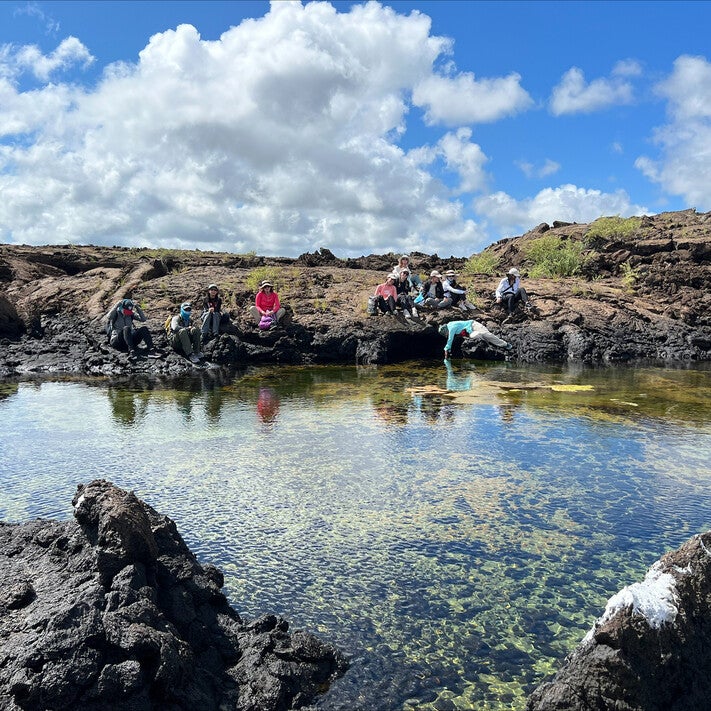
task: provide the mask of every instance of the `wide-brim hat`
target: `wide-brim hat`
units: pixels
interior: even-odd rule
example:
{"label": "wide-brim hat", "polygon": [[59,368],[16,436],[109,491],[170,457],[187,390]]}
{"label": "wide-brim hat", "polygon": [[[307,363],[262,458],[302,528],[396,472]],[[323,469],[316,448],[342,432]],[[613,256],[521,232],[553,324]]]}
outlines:
{"label": "wide-brim hat", "polygon": [[261,289],[267,286],[272,287],[273,289],[273,284],[267,280],[265,280],[261,282],[259,288]]}
{"label": "wide-brim hat", "polygon": [[453,277],[457,275],[457,273],[453,270],[449,270],[445,272],[445,276],[451,276]]}
{"label": "wide-brim hat", "polygon": [[399,277],[400,276],[396,273],[394,272],[387,275],[386,280],[389,279],[397,280]]}
{"label": "wide-brim hat", "polygon": [[442,276],[438,271],[434,270],[430,273],[430,277],[436,277],[441,278]]}
{"label": "wide-brim hat", "polygon": [[219,290],[217,285],[215,284],[210,284],[208,287],[208,291],[211,290]]}
{"label": "wide-brim hat", "polygon": [[512,267],[508,272],[508,274],[514,275],[516,277],[520,277],[520,273],[518,269],[514,267]]}

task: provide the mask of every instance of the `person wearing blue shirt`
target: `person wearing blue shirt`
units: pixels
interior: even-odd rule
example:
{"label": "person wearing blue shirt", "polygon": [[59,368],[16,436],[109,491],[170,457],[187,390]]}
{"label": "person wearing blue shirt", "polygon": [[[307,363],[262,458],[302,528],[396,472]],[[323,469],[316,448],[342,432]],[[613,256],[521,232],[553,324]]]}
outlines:
{"label": "person wearing blue shirt", "polygon": [[445,359],[450,358],[454,337],[460,334],[464,337],[467,337],[478,340],[482,340],[494,346],[505,349],[510,351],[512,348],[511,344],[493,334],[482,324],[474,320],[468,320],[464,321],[452,321],[440,327],[439,333],[448,338],[444,348]]}

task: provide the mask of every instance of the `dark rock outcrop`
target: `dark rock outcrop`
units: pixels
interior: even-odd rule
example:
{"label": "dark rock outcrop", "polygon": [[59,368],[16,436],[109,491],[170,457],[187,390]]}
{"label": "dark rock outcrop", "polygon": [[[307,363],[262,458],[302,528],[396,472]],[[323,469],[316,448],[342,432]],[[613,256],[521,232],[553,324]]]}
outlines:
{"label": "dark rock outcrop", "polygon": [[676,551],[665,555],[650,569],[644,581],[625,588],[608,602],[607,609],[583,642],[567,659],[565,665],[552,680],[541,685],[528,700],[527,711],[605,711],[615,709],[627,711],[709,711],[711,695],[711,615],[711,531],[693,538]]}
{"label": "dark rock outcrop", "polygon": [[161,515],[139,499],[103,480],[79,487],[73,501],[75,521],[65,523],[38,520],[22,525],[0,524],[0,708],[5,710],[140,711],[227,711],[280,711],[303,707],[336,676],[345,672],[346,662],[337,650],[302,631],[289,632],[287,621],[269,614],[251,623],[243,622],[222,594],[223,576],[216,567],[199,564],[182,539],[173,521]]}

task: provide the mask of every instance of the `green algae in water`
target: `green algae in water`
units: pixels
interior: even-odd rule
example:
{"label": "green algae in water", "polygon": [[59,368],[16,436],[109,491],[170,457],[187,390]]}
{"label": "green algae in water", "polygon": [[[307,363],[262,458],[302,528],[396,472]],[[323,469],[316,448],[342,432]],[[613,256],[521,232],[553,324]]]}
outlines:
{"label": "green algae in water", "polygon": [[[198,558],[218,564],[225,572],[226,591],[239,612],[249,618],[270,610],[322,635],[354,655],[352,668],[318,704],[322,709],[523,709],[526,695],[555,669],[589,629],[611,595],[639,578],[659,555],[709,525],[711,509],[708,499],[711,404],[708,371],[537,368],[454,362],[449,368],[422,363],[380,368],[267,368],[217,386],[122,388],[70,383],[23,384],[0,403],[5,430],[0,441],[4,469],[0,507],[6,521],[69,512],[69,502],[78,482],[101,476],[135,492],[158,510],[172,517]],[[24,440],[42,441],[41,453],[18,446]],[[552,390],[551,385],[585,386]],[[458,403],[457,393],[473,398]]]}

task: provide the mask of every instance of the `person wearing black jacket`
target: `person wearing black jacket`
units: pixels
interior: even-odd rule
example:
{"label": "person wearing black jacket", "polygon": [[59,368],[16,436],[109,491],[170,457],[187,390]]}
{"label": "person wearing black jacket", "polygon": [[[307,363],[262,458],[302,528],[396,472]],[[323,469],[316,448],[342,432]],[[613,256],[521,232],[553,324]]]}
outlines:
{"label": "person wearing black jacket", "polygon": [[207,290],[206,296],[203,302],[202,325],[201,333],[203,343],[209,339],[211,335],[217,336],[219,332],[222,315],[221,311],[222,301],[216,284],[210,284]]}
{"label": "person wearing black jacket", "polygon": [[396,302],[402,309],[406,319],[417,318],[418,314],[411,295],[411,291],[415,288],[409,278],[409,269],[402,268],[395,283],[397,294]]}
{"label": "person wearing black jacket", "polygon": [[444,309],[452,306],[452,300],[445,294],[442,282],[442,275],[436,270],[431,272],[429,279],[424,282],[422,286],[423,305],[429,308],[436,309]]}

